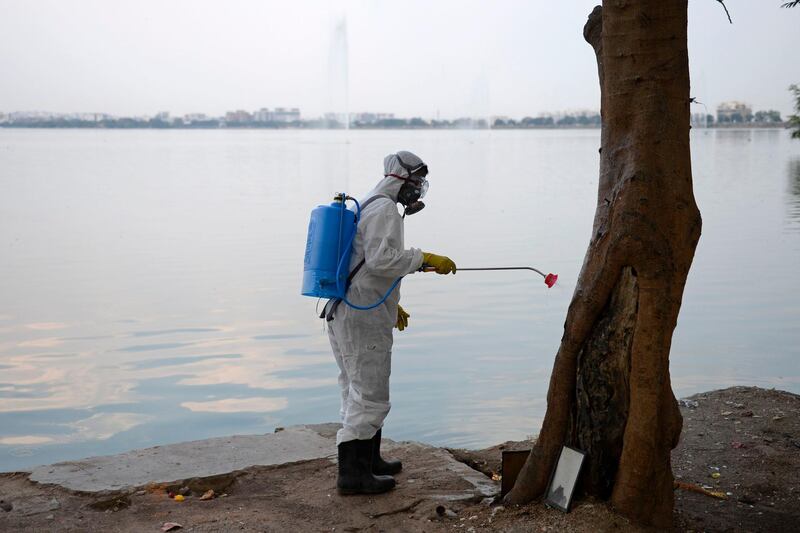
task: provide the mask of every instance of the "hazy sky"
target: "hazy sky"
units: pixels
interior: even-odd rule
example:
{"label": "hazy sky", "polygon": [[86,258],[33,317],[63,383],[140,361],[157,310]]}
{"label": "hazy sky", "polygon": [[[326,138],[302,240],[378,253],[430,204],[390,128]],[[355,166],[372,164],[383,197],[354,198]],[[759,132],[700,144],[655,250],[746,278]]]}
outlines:
{"label": "hazy sky", "polygon": [[[350,1],[290,0],[0,0],[0,111],[43,110],[62,112],[107,112],[118,115],[202,112],[221,115],[225,110],[283,106],[300,108],[305,117],[317,116],[333,108],[344,109],[344,79],[348,79],[349,111],[384,111],[406,116],[508,115],[518,117],[551,111],[600,108],[594,54],[582,37],[582,26],[596,1],[489,0],[354,0]],[[735,24],[730,25],[716,0],[691,0],[689,10],[689,45],[693,95],[713,109],[721,100],[745,100],[758,109],[776,108],[786,115],[792,108],[787,85],[800,82],[800,9],[779,9],[782,0],[726,0]]]}

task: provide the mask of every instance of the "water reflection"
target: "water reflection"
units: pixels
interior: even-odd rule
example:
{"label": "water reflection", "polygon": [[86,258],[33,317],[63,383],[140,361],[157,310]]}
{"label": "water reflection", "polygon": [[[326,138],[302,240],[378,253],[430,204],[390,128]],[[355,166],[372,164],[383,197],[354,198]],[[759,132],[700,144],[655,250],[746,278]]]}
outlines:
{"label": "water reflection", "polygon": [[131,336],[138,337],[145,337],[183,333],[204,333],[220,331],[215,328],[178,328],[176,329],[170,329],[150,331],[141,331],[133,332]]}
{"label": "water reflection", "polygon": [[[60,329],[67,334],[62,337],[47,336],[55,328],[24,325],[9,328],[8,341],[0,345],[1,368],[0,399],[0,471],[62,459],[69,450],[81,450],[77,457],[93,453],[105,453],[166,442],[245,432],[262,434],[283,420],[274,417],[299,401],[319,412],[319,404],[309,398],[319,397],[322,403],[335,404],[324,394],[306,392],[314,389],[335,391],[335,375],[328,367],[330,356],[322,347],[323,336],[309,343],[309,334],[279,333],[255,334],[265,331],[264,322],[154,329],[103,336],[99,342],[94,335],[69,335],[93,327],[75,323]],[[237,352],[198,353],[197,349],[232,345],[242,348]],[[128,345],[130,338],[157,337],[165,342]],[[313,420],[307,409],[297,409],[297,423]],[[181,426],[181,432],[165,433],[162,428],[172,423]]]}
{"label": "water reflection", "polygon": [[310,335],[304,334],[267,334],[263,335],[258,335],[251,338],[258,340],[277,340],[294,339],[307,337]]}
{"label": "water reflection", "polygon": [[[45,384],[21,385],[10,383],[0,383],[0,398],[43,398],[48,396],[50,392],[49,387]],[[5,368],[13,368],[10,364]]]}
{"label": "water reflection", "polygon": [[52,330],[63,329],[67,327],[67,324],[63,323],[56,323],[50,322],[52,323],[36,323],[26,324],[25,327],[32,330]]}
{"label": "water reflection", "polygon": [[130,430],[135,427],[140,425],[151,419],[151,416],[144,415],[139,413],[121,412],[115,413],[97,413],[88,418],[73,422],[66,425],[71,431],[61,442],[81,442],[89,440],[107,440],[113,436]]}
{"label": "water reflection", "polygon": [[180,406],[195,412],[233,413],[240,412],[247,412],[264,413],[283,410],[288,406],[288,400],[284,397],[251,397],[247,398],[228,398],[220,400],[213,400],[201,402],[183,402]]}
{"label": "water reflection", "polygon": [[9,446],[32,445],[51,443],[55,440],[50,437],[37,436],[31,435],[24,435],[26,436],[8,437],[0,437],[0,444]]}
{"label": "water reflection", "polygon": [[788,217],[791,221],[796,222],[800,221],[800,158],[796,158],[789,161],[787,176],[788,185],[787,189],[789,194],[787,195],[788,213]]}
{"label": "water reflection", "polygon": [[[727,142],[731,142],[735,144],[739,144],[742,142],[750,142],[753,138],[754,130],[749,128],[741,129],[734,129],[720,128],[715,130],[714,131],[714,136],[717,141]],[[764,132],[757,132],[760,134]]]}
{"label": "water reflection", "polygon": [[[33,430],[32,434],[22,434],[0,437],[0,444],[11,446],[28,445],[61,444],[83,443],[89,441],[105,441],[116,435],[130,430],[145,423],[154,417],[138,413],[126,412],[105,412],[101,413],[94,413],[87,417],[65,422],[49,421],[48,434],[35,434],[41,431],[42,427],[29,426],[27,430]],[[25,431],[21,427],[16,431]]]}
{"label": "water reflection", "polygon": [[[403,284],[403,305],[413,314],[409,329],[394,338],[391,409],[386,436],[454,446],[483,446],[536,433],[544,412],[547,386],[572,289],[582,260],[595,204],[599,131],[483,132],[351,132],[348,145],[338,132],[183,132],[155,136],[152,132],[0,131],[0,141],[14,148],[0,162],[0,171],[17,195],[0,195],[0,211],[13,222],[0,224],[0,249],[14,249],[0,261],[0,289],[4,307],[0,322],[0,471],[196,438],[271,431],[275,426],[336,420],[339,404],[336,367],[314,301],[297,296],[309,208],[343,187],[358,195],[370,189],[386,152],[412,146],[437,166],[428,209],[406,221],[406,243],[452,255],[463,265],[482,266],[490,256],[505,264],[533,264],[561,274],[559,283],[552,291],[525,275],[478,274],[449,277],[411,276]],[[783,232],[787,221],[800,228],[800,146],[781,131],[712,130],[692,133],[696,194],[704,216],[704,233],[690,275],[671,355],[672,380],[678,396],[733,384],[768,384],[800,393],[796,365],[798,346],[800,231]],[[473,212],[476,190],[483,196],[479,217]],[[99,158],[94,147],[100,140],[107,149]],[[770,276],[763,276],[764,261],[770,264]],[[346,182],[327,172],[334,167]]]}
{"label": "water reflection", "polygon": [[171,366],[187,365],[203,361],[225,359],[238,359],[242,358],[242,354],[215,354],[211,355],[187,356],[178,357],[161,358],[137,361],[130,363],[127,368],[136,369],[159,368]]}
{"label": "water reflection", "polygon": [[128,346],[119,349],[120,351],[127,352],[159,351],[164,350],[181,348],[192,345],[194,343],[163,343],[161,344],[138,345]]}

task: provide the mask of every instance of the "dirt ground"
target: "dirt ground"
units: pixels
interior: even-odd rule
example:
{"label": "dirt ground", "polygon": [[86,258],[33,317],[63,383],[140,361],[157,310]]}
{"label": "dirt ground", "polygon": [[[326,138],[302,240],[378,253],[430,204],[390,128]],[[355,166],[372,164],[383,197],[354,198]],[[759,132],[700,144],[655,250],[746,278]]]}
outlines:
{"label": "dirt ground", "polygon": [[[189,491],[182,503],[168,497],[168,491],[177,492],[181,486],[149,486],[133,492],[88,496],[30,482],[25,474],[0,474],[0,531],[87,531],[159,532],[166,521],[182,524],[180,531],[253,531],[272,532],[305,531],[509,532],[538,531],[640,531],[601,502],[579,499],[568,515],[536,503],[515,508],[478,501],[448,501],[445,496],[469,488],[464,479],[430,476],[436,456],[415,451],[415,446],[403,447],[404,471],[397,477],[398,487],[388,495],[340,497],[335,491],[336,466],[326,459],[269,467],[253,468],[223,476],[184,482]],[[725,500],[676,489],[675,531],[757,531],[780,532],[798,531],[800,520],[800,396],[780,391],[739,387],[695,395],[682,404],[684,427],[679,447],[672,453],[675,479],[727,494]],[[530,442],[502,444],[481,451],[449,450],[457,459],[488,475],[499,472],[502,449],[529,448]],[[198,496],[213,488],[217,497],[203,502]]]}

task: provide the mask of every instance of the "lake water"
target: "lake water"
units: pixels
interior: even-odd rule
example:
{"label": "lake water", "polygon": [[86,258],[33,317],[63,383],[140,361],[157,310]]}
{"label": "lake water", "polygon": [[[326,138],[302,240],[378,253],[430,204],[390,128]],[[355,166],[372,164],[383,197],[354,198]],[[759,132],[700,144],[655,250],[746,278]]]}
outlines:
{"label": "lake water", "polygon": [[[393,407],[385,425],[386,436],[460,447],[479,447],[536,433],[543,417],[548,380],[570,298],[590,235],[597,184],[599,131],[188,131],[0,130],[0,470],[22,469],[38,464],[214,436],[272,432],[276,426],[337,420],[338,410],[337,372],[314,300],[298,295],[309,211],[341,190],[362,197],[382,174],[382,156],[402,148],[418,152],[431,167],[427,210],[406,219],[406,245],[451,256],[459,266],[529,265],[561,275],[551,290],[532,272],[413,274],[404,280],[402,304],[411,314],[409,329],[395,335],[392,382]],[[673,343],[671,369],[676,396],[743,383],[800,392],[800,143],[781,130],[697,130],[692,133],[695,192],[705,222]]]}

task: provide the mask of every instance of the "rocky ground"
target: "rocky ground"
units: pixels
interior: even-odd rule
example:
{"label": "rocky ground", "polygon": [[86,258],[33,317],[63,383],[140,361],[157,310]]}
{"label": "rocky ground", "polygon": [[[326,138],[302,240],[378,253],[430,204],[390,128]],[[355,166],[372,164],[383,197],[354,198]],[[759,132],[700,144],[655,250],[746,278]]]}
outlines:
{"label": "rocky ground", "polygon": [[702,531],[742,531],[795,532],[800,530],[800,396],[780,391],[743,387],[736,387],[692,396],[681,410],[684,417],[684,425],[679,446],[673,452],[673,469],[676,480],[700,484],[728,495],[728,500],[720,500],[681,490],[676,492],[676,521],[687,529]]}
{"label": "rocky ground", "polygon": [[[490,505],[485,488],[492,489],[491,475],[499,472],[502,449],[527,448],[531,443],[508,443],[477,451],[439,449],[415,443],[389,444],[390,452],[404,461],[405,469],[398,477],[398,487],[392,493],[375,497],[361,496],[339,497],[335,491],[336,465],[327,457],[271,466],[251,467],[232,473],[98,493],[74,492],[58,485],[34,483],[26,473],[0,475],[0,531],[159,531],[168,522],[181,524],[179,531],[406,531],[410,532],[545,531],[640,531],[599,501],[578,500],[568,515],[536,503],[519,507]],[[676,480],[725,495],[722,499],[680,489],[676,490],[675,531],[797,531],[800,523],[800,396],[779,391],[737,387],[693,396],[682,401],[684,428],[680,444],[672,454]],[[182,502],[168,496],[182,491],[186,494]],[[200,500],[209,489],[215,491],[212,499]],[[483,479],[476,483],[469,471]]]}

